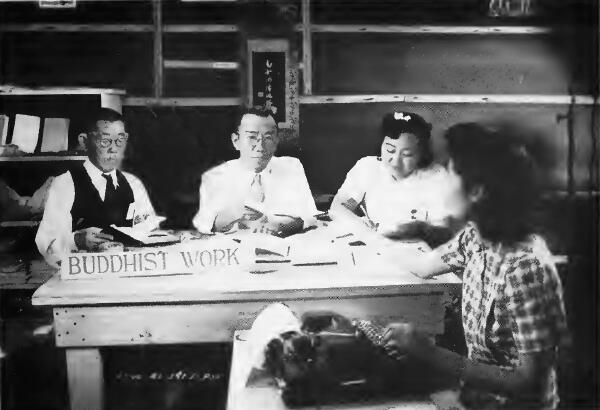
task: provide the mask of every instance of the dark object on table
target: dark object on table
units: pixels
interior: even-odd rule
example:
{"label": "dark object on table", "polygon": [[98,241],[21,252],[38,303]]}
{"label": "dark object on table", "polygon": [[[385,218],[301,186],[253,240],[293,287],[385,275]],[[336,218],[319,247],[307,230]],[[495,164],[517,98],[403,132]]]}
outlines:
{"label": "dark object on table", "polygon": [[349,242],[349,246],[366,246],[366,245],[363,241],[357,240],[358,241]]}
{"label": "dark object on table", "polygon": [[266,354],[266,367],[279,382],[282,390],[282,398],[287,407],[294,407],[332,403],[365,401],[388,397],[423,394],[433,391],[431,375],[421,374],[422,366],[408,359],[398,360],[388,353],[381,343],[383,328],[364,321],[354,323],[339,315],[328,312],[312,312],[303,316],[302,332],[288,332],[273,340],[268,344]]}

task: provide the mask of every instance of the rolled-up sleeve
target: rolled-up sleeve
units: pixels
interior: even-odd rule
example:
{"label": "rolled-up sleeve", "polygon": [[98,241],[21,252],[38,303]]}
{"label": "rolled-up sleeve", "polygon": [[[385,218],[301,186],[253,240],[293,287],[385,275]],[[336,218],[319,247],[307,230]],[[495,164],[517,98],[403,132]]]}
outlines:
{"label": "rolled-up sleeve", "polygon": [[371,176],[373,174],[371,162],[378,160],[373,157],[366,157],[359,160],[347,174],[345,179],[334,198],[333,203],[338,203],[347,199],[351,199],[355,201],[357,205],[363,201],[369,184],[372,184],[378,181],[374,181]]}
{"label": "rolled-up sleeve", "polygon": [[215,196],[218,192],[214,192],[214,183],[212,175],[208,172],[203,174],[199,191],[199,207],[198,211],[193,219],[193,225],[200,233],[210,233],[212,232],[216,216],[218,211],[213,204]]}
{"label": "rolled-up sleeve", "polygon": [[72,231],[72,223],[71,210],[74,199],[74,188],[72,179],[69,173],[65,173],[55,178],[49,189],[42,219],[38,228],[35,240],[38,250],[48,263],[54,266],[58,266],[58,263],[64,255],[71,252],[76,249]]}
{"label": "rolled-up sleeve", "polygon": [[295,160],[292,168],[293,172],[291,176],[293,180],[289,182],[294,188],[295,198],[290,202],[295,209],[292,211],[293,215],[302,218],[305,226],[313,226],[316,220],[314,216],[318,213],[308,181],[305,174],[305,171],[300,161]]}
{"label": "rolled-up sleeve", "polygon": [[128,182],[132,190],[134,198],[132,214],[127,217],[131,217],[134,226],[141,228],[139,229],[151,230],[159,227],[159,225],[165,218],[157,216],[146,189],[140,179],[131,174],[125,174]]}
{"label": "rolled-up sleeve", "polygon": [[442,261],[448,265],[452,271],[460,275],[462,275],[468,261],[472,254],[475,241],[476,233],[474,226],[469,223],[448,242],[440,246],[435,250],[439,255]]}

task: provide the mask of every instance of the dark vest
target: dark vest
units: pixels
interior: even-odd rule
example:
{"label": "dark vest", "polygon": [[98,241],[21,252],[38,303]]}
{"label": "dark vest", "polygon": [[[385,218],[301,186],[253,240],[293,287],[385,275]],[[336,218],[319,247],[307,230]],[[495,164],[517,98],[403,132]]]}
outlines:
{"label": "dark vest", "polygon": [[94,227],[105,228],[113,224],[117,226],[132,226],[132,220],[127,220],[127,214],[130,204],[134,202],[133,192],[125,177],[118,169],[116,173],[118,184],[113,199],[108,202],[103,201],[100,196],[83,165],[77,165],[70,170],[74,185],[75,196],[71,211],[73,231],[90,227]]}

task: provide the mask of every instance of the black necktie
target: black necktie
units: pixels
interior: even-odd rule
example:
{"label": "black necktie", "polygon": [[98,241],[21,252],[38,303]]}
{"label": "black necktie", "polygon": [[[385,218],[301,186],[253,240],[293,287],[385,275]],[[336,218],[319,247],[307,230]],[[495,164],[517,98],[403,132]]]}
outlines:
{"label": "black necktie", "polygon": [[115,187],[113,183],[113,180],[110,174],[102,174],[102,175],[106,180],[106,186],[104,200],[105,203],[110,203],[114,197],[115,191]]}

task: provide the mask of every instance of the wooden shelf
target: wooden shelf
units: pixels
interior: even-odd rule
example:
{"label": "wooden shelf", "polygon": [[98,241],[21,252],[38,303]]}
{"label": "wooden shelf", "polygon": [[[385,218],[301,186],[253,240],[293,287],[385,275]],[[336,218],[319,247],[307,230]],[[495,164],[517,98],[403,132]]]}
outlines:
{"label": "wooden shelf", "polygon": [[239,32],[239,28],[235,25],[231,24],[167,24],[163,26],[163,32],[166,33],[235,33]]}
{"label": "wooden shelf", "polygon": [[0,227],[4,228],[13,227],[35,227],[39,225],[41,221],[4,221],[0,222]]}
{"label": "wooden shelf", "polygon": [[165,68],[176,69],[203,69],[226,70],[235,70],[239,69],[239,62],[223,61],[217,61],[195,60],[164,60],[163,63]]}
{"label": "wooden shelf", "polygon": [[0,85],[0,96],[7,96],[12,95],[16,96],[35,95],[92,95],[109,94],[124,95],[126,90],[118,89],[103,89],[97,88],[75,87],[60,87],[36,88],[36,89],[11,85]]}
{"label": "wooden shelf", "polygon": [[72,32],[76,33],[85,32],[152,32],[154,27],[150,24],[84,24],[62,23],[33,23],[31,24],[6,24],[1,26],[0,31],[9,32]]}
{"label": "wooden shelf", "polygon": [[[356,25],[334,24],[311,24],[310,31],[314,33],[379,33],[402,34],[450,34],[463,35],[467,34],[480,35],[498,34],[509,35],[519,35],[546,34],[551,32],[551,28],[536,26],[449,26],[427,25]],[[296,31],[302,31],[303,24],[296,25]]]}
{"label": "wooden shelf", "polygon": [[33,156],[16,156],[10,157],[8,156],[4,157],[0,157],[0,162],[42,162],[75,161],[84,161],[88,157],[84,155],[63,155],[65,156],[57,155],[35,155]]}
{"label": "wooden shelf", "polygon": [[[363,33],[418,34],[452,34],[463,35],[467,34],[480,35],[500,34],[505,35],[535,35],[551,33],[551,28],[539,26],[469,26],[429,25],[382,25],[330,24],[311,24],[310,31],[316,33]],[[153,24],[83,24],[61,23],[34,23],[32,24],[7,24],[0,27],[0,31],[9,32],[99,32],[151,33],[155,30]],[[234,33],[239,31],[238,26],[231,24],[169,24],[163,26],[163,32],[168,33]],[[297,24],[294,29],[299,32],[303,31],[304,24]]]}
{"label": "wooden shelf", "polygon": [[483,103],[492,104],[529,104],[552,105],[568,105],[572,104],[581,105],[593,105],[595,101],[592,96],[582,95],[539,95],[541,94],[529,95],[491,94],[484,95],[474,94],[417,94],[413,95],[403,94],[389,94],[385,95],[377,94],[372,95],[322,95],[300,96],[300,104],[337,104],[360,103],[396,102],[429,103],[464,103],[479,104]]}
{"label": "wooden shelf", "polygon": [[218,106],[237,106],[242,103],[242,99],[238,97],[225,97],[221,98],[217,97],[197,98],[194,97],[190,98],[169,98],[161,97],[163,98],[141,97],[126,97],[123,102],[123,106],[158,106],[173,107],[177,106],[188,107],[207,106],[211,107]]}

